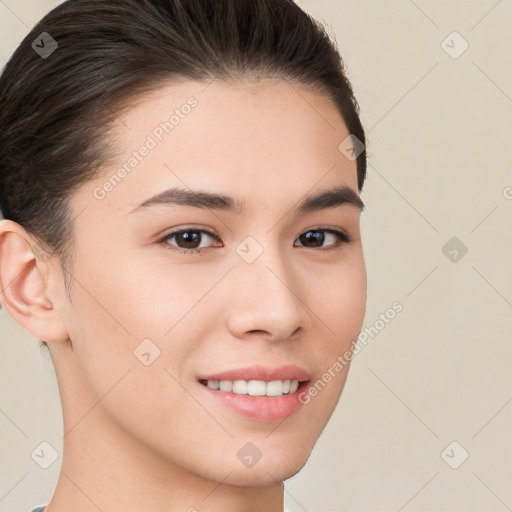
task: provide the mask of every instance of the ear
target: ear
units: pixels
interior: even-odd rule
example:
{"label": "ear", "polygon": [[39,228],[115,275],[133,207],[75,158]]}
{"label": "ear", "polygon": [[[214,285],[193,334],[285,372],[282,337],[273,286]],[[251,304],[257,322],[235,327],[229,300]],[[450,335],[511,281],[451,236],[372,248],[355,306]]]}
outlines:
{"label": "ear", "polygon": [[60,301],[55,291],[51,297],[50,290],[58,290],[62,288],[55,280],[61,278],[55,267],[55,258],[42,247],[34,237],[30,235],[18,224],[10,220],[0,220],[0,302],[12,318],[39,340],[58,343],[64,343],[68,340],[69,336],[63,320],[58,313],[61,308],[56,308],[54,302]]}

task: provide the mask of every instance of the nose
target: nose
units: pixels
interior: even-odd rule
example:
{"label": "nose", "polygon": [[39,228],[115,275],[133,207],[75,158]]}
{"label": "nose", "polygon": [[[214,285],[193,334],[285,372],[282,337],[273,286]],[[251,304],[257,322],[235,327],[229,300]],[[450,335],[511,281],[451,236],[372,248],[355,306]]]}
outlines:
{"label": "nose", "polygon": [[271,253],[266,249],[257,260],[250,264],[242,260],[238,261],[231,277],[236,283],[230,298],[228,324],[229,329],[233,335],[240,339],[263,338],[269,341],[284,341],[296,336],[299,331],[308,328],[310,320],[310,311],[305,301],[306,281],[289,265],[277,251]]}

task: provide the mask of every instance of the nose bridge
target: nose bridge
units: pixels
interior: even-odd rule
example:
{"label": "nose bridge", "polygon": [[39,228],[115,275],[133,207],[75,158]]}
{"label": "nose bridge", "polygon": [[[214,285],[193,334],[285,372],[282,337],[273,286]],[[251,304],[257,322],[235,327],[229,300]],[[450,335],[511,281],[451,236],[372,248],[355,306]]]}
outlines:
{"label": "nose bridge", "polygon": [[273,339],[285,339],[289,337],[300,327],[305,327],[307,319],[307,309],[301,296],[301,283],[293,269],[286,261],[286,254],[279,248],[275,242],[271,242],[272,237],[267,235],[265,245],[260,244],[259,255],[251,262],[245,257],[253,251],[259,250],[254,240],[247,240],[247,245],[242,244],[237,248],[237,252],[242,251],[240,257],[236,263],[235,276],[237,283],[231,299],[233,303],[229,320],[231,330],[239,337],[250,331],[264,331],[270,334]]}

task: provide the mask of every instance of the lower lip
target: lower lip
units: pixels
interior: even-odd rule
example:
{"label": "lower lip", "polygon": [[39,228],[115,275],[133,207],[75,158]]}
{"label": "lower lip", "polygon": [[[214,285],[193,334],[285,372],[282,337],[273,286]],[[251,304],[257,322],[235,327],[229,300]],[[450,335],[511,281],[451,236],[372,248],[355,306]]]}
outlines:
{"label": "lower lip", "polygon": [[287,417],[300,409],[303,404],[299,400],[299,395],[308,385],[308,381],[301,382],[297,390],[293,393],[274,397],[243,395],[230,392],[223,392],[218,390],[214,390],[200,383],[201,388],[213,398],[219,401],[224,405],[243,415],[252,419],[267,421],[274,421],[283,419]]}

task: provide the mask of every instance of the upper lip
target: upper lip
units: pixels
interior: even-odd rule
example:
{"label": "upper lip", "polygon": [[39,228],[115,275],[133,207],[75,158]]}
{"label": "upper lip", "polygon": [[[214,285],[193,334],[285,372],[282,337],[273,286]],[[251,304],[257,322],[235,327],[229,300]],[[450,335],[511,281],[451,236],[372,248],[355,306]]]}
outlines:
{"label": "upper lip", "polygon": [[264,381],[285,380],[290,380],[307,381],[310,379],[309,374],[305,369],[295,365],[284,365],[277,367],[255,366],[235,369],[224,371],[218,373],[200,376],[198,380],[226,380],[230,381],[241,380],[260,380]]}

